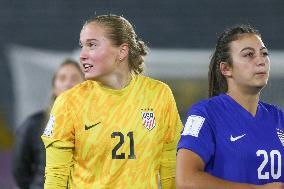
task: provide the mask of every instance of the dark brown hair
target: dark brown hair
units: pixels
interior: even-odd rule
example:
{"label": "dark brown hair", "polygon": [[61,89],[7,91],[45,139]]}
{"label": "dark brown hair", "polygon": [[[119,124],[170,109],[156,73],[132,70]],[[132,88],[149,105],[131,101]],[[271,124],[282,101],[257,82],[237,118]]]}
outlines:
{"label": "dark brown hair", "polygon": [[222,93],[226,93],[228,89],[228,86],[227,81],[223,74],[221,72],[220,67],[220,63],[225,61],[228,65],[232,66],[232,60],[231,56],[230,47],[231,42],[238,40],[240,37],[246,34],[252,34],[257,35],[261,37],[260,33],[255,29],[249,25],[239,25],[229,28],[228,28],[218,37],[216,46],[210,62],[208,75],[209,87],[209,97],[217,96],[218,95]]}

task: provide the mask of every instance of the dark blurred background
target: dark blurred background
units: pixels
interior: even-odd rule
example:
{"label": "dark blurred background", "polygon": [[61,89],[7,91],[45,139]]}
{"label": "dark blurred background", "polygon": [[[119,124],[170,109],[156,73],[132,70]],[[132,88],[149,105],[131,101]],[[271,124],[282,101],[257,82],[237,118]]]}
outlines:
{"label": "dark blurred background", "polygon": [[112,0],[71,0],[65,1],[61,0],[30,0],[26,1],[14,0],[0,0],[0,7],[0,137],[0,189],[15,188],[9,169],[11,161],[10,157],[13,144],[13,135],[14,131],[26,116],[37,110],[45,107],[48,102],[52,72],[61,60],[67,56],[78,58],[78,39],[82,25],[87,18],[102,14],[113,14],[122,15],[128,19],[135,27],[137,34],[147,43],[151,50],[147,63],[150,75],[169,84],[173,90],[183,122],[188,108],[195,102],[207,96],[207,72],[210,54],[213,50],[217,36],[226,27],[238,24],[250,24],[260,30],[264,41],[271,53],[271,61],[272,65],[271,78],[268,86],[264,91],[262,99],[279,105],[284,109],[283,91],[284,87],[284,69],[283,65],[284,57],[284,0],[200,0],[196,1],[184,0],[164,0],[154,1],[122,0],[118,1]]}

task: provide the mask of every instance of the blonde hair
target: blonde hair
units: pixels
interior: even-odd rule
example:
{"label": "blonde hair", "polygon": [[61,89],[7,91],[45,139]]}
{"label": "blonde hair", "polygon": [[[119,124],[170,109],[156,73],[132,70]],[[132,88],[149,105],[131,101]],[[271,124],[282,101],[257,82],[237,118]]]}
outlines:
{"label": "blonde hair", "polygon": [[86,21],[83,27],[91,23],[96,23],[101,25],[106,29],[107,33],[107,37],[111,40],[113,45],[115,46],[119,46],[124,43],[128,44],[129,48],[129,58],[128,56],[129,66],[130,70],[135,74],[139,74],[143,72],[144,68],[144,56],[146,56],[148,52],[148,49],[146,45],[142,40],[138,38],[137,34],[135,32],[133,27],[128,20],[121,16],[113,15],[101,15],[90,19]]}

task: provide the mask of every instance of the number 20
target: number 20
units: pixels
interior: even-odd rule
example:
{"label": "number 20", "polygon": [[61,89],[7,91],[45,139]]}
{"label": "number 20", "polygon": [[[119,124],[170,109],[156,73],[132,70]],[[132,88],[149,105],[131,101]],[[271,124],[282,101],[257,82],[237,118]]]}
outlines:
{"label": "number 20", "polygon": [[[277,179],[280,178],[281,174],[281,153],[277,150],[272,150],[269,155],[270,155],[271,167],[271,175],[273,179]],[[269,172],[263,172],[264,167],[265,167],[269,160],[268,153],[264,150],[258,150],[256,153],[257,156],[261,156],[261,154],[264,158],[262,162],[258,168],[257,170],[258,174],[258,179],[269,179]],[[275,161],[275,155],[278,167],[277,165],[277,169],[276,171],[274,167]]]}

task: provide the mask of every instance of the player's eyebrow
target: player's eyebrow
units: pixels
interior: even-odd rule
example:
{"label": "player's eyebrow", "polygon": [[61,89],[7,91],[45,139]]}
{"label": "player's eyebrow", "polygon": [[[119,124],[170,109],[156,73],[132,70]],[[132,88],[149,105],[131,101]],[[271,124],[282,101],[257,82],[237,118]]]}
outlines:
{"label": "player's eyebrow", "polygon": [[[255,51],[255,49],[251,47],[247,47],[243,48],[240,52],[247,50],[250,50]],[[268,49],[266,47],[261,47],[260,50]]]}
{"label": "player's eyebrow", "polygon": [[[92,39],[87,39],[86,42],[94,41],[98,41],[98,39],[94,38],[90,38]],[[81,40],[79,38],[79,44],[82,44]]]}
{"label": "player's eyebrow", "polygon": [[259,49],[261,50],[267,50],[267,48],[266,47],[262,47],[262,48]]}
{"label": "player's eyebrow", "polygon": [[246,50],[250,50],[255,51],[255,49],[251,47],[247,47],[243,48],[240,52],[242,52]]}

